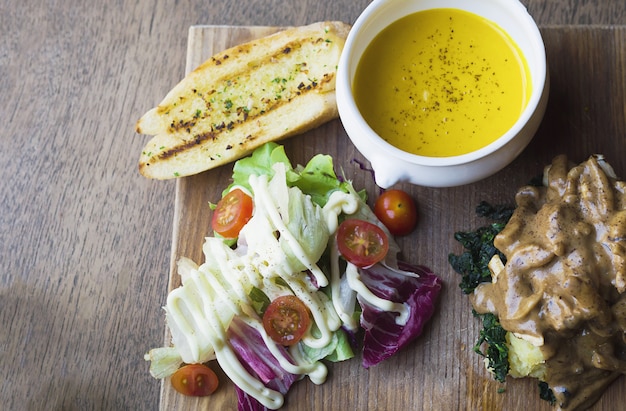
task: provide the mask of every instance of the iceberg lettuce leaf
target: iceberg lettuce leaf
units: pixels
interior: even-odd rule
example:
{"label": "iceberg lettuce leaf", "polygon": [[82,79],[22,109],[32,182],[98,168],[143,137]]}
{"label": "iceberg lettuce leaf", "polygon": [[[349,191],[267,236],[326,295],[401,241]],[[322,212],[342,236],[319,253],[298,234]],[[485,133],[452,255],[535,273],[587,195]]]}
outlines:
{"label": "iceberg lettuce leaf", "polygon": [[[304,250],[309,260],[314,263],[318,261],[324,252],[326,248],[330,234],[323,213],[322,208],[315,204],[310,197],[305,195],[298,188],[293,188],[289,190],[288,221],[286,221],[286,227],[298,243],[306,247]],[[281,237],[280,241],[282,249],[288,257],[290,263],[293,268],[298,271],[303,271],[308,269],[299,259],[295,254],[288,242]]]}

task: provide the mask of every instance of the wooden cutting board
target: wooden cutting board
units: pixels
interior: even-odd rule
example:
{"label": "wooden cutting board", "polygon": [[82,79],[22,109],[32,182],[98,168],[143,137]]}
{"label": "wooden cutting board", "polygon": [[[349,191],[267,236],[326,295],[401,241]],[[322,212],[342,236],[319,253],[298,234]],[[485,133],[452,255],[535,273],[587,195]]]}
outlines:
{"label": "wooden cutting board", "polygon": [[[325,384],[318,387],[307,379],[297,382],[286,398],[284,410],[515,410],[525,409],[550,410],[546,402],[539,399],[536,384],[533,380],[508,380],[504,386],[496,382],[486,373],[481,358],[471,350],[481,327],[471,314],[469,303],[458,287],[459,277],[446,262],[449,252],[459,253],[463,250],[453,237],[455,231],[474,229],[486,223],[474,215],[474,208],[482,199],[497,204],[512,203],[516,189],[541,171],[558,153],[566,153],[578,163],[594,153],[604,153],[619,175],[626,176],[626,81],[626,27],[558,27],[542,27],[548,55],[551,79],[551,95],[544,121],[532,143],[510,166],[486,180],[462,187],[437,189],[404,185],[398,186],[410,192],[419,203],[420,222],[414,234],[399,240],[405,261],[427,265],[445,281],[436,313],[420,338],[394,357],[368,370],[361,367],[359,358],[329,366],[329,375]],[[210,233],[210,213],[208,202],[217,202],[223,188],[230,182],[232,164],[199,175],[178,180],[176,192],[170,290],[181,285],[174,263],[181,255],[203,263],[201,250],[204,237]],[[356,188],[366,188],[372,199],[379,192],[369,174],[361,170],[351,159],[364,160],[349,141],[338,119],[317,129],[284,142],[287,153],[294,164],[303,164],[318,152],[333,155],[337,169],[353,182]],[[213,54],[232,45],[279,30],[268,27],[193,26],[189,32],[187,71],[191,70]],[[214,396],[198,399],[181,396],[172,389],[169,380],[163,380],[161,392],[161,410],[236,410],[237,404],[234,387],[214,363],[222,384]],[[619,410],[626,401],[626,379],[619,378],[592,409],[597,410]],[[169,334],[166,329],[165,343],[169,344]]]}

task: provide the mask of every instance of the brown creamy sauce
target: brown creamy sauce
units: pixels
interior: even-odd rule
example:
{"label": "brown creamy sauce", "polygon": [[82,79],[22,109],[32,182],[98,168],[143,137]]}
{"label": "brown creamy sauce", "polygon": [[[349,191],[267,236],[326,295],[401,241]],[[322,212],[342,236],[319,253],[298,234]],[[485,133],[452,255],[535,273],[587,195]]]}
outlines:
{"label": "brown creamy sauce", "polygon": [[574,168],[564,156],[557,156],[546,170],[543,187],[523,186],[516,195],[517,208],[504,230],[496,237],[494,244],[507,258],[505,268],[498,273],[494,282],[481,284],[470,298],[474,307],[480,313],[491,312],[498,315],[503,328],[539,346],[545,359],[545,380],[555,395],[559,409],[585,409],[593,404],[613,380],[626,371],[626,183],[616,179],[612,170],[600,156],[593,156]]}

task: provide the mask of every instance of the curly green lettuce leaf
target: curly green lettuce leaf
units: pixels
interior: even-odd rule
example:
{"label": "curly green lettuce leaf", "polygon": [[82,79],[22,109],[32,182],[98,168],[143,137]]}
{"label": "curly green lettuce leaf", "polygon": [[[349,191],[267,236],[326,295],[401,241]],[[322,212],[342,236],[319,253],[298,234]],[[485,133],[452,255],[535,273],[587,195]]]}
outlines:
{"label": "curly green lettuce leaf", "polygon": [[249,180],[250,175],[262,176],[266,174],[270,180],[274,175],[274,164],[283,163],[287,172],[287,181],[299,179],[298,174],[294,172],[291,163],[284,150],[284,146],[272,142],[264,145],[258,148],[249,156],[236,161],[233,167],[232,184],[223,193],[227,193],[233,185],[241,186],[251,191]]}
{"label": "curly green lettuce leaf", "polygon": [[260,176],[266,174],[270,180],[275,174],[274,164],[283,163],[286,171],[286,180],[288,187],[297,187],[304,193],[310,196],[315,204],[323,207],[334,190],[342,189],[346,192],[345,185],[350,183],[341,181],[337,176],[334,170],[333,159],[330,155],[319,154],[315,156],[304,166],[299,165],[294,168],[286,154],[283,146],[276,143],[270,142],[256,149],[251,156],[238,160],[233,167],[232,183],[223,193],[227,193],[234,184],[251,190],[249,179],[251,175]]}
{"label": "curly green lettuce leaf", "polygon": [[339,181],[334,171],[333,162],[332,157],[328,155],[318,154],[311,159],[304,168],[298,169],[300,178],[293,183],[305,193],[311,196],[312,200],[317,204],[323,207],[327,202],[332,192],[341,188],[347,183]]}

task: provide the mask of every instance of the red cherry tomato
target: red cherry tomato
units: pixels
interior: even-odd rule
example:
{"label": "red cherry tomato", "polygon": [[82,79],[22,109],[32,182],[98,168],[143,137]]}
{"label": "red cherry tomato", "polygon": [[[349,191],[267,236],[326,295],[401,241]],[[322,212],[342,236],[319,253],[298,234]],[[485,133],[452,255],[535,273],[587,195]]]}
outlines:
{"label": "red cherry tomato", "polygon": [[375,202],[374,213],[378,218],[389,230],[391,234],[400,236],[409,234],[415,228],[418,218],[416,205],[412,197],[407,193],[401,190],[395,189],[384,191]]}
{"label": "red cherry tomato", "polygon": [[171,383],[175,390],[184,395],[193,396],[207,396],[212,394],[217,388],[219,384],[218,377],[212,369],[202,364],[188,364],[178,369],[171,377]]}
{"label": "red cherry tomato", "polygon": [[367,221],[355,219],[349,219],[342,222],[337,231],[337,243],[340,254],[351,263],[359,267],[368,267],[384,259],[387,253],[389,245],[387,236],[381,228]]}
{"label": "red cherry tomato", "polygon": [[253,203],[252,198],[239,189],[235,189],[226,194],[217,204],[212,219],[212,226],[213,230],[222,236],[228,238],[234,238],[238,237],[240,230],[249,220],[252,216],[253,210]]}
{"label": "red cherry tomato", "polygon": [[309,311],[305,304],[297,297],[292,295],[285,295],[277,298],[270,303],[263,316],[263,322],[264,328],[270,337],[276,342],[282,345],[289,346],[293,345],[300,341],[310,325],[310,316]]}

